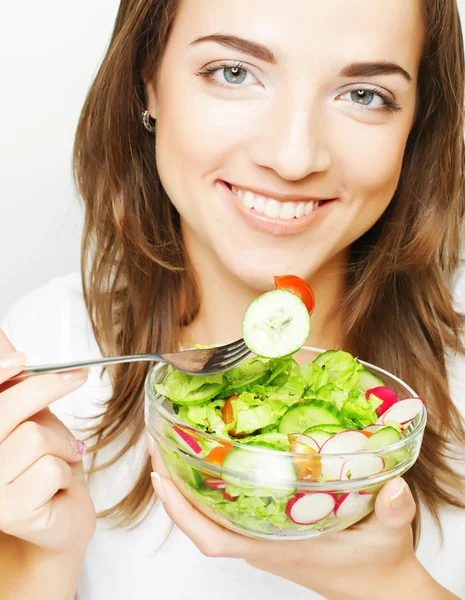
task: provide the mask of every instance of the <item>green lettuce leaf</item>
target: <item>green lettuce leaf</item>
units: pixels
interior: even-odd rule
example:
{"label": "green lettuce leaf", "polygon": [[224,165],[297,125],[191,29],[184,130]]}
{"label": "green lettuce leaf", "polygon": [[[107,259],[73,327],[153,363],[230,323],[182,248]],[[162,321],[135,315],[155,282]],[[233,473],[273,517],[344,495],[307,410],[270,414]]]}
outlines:
{"label": "green lettuce leaf", "polygon": [[172,370],[165,379],[162,384],[155,384],[155,390],[176,404],[200,404],[217,396],[225,386],[226,381],[222,374],[206,376],[191,376],[176,370]]}
{"label": "green lettuce leaf", "polygon": [[287,410],[287,405],[280,401],[261,397],[248,392],[244,392],[237,397],[231,400],[234,418],[233,428],[237,434],[248,433],[252,433],[271,424],[276,423],[279,419]]}
{"label": "green lettuce leaf", "polygon": [[226,426],[222,418],[222,410],[225,403],[225,399],[217,399],[201,405],[195,405],[181,406],[179,410],[178,417],[182,422],[195,428],[223,437],[227,437],[227,430],[230,426]]}

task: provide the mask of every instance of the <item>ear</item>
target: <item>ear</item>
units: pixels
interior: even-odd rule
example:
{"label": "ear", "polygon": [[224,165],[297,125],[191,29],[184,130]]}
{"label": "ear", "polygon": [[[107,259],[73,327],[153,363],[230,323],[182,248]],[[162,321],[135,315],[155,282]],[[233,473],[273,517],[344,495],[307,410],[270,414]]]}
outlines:
{"label": "ear", "polygon": [[144,82],[146,102],[146,107],[151,117],[156,120],[157,116],[157,100],[155,86],[155,82],[152,69],[145,67],[142,72],[142,78]]}

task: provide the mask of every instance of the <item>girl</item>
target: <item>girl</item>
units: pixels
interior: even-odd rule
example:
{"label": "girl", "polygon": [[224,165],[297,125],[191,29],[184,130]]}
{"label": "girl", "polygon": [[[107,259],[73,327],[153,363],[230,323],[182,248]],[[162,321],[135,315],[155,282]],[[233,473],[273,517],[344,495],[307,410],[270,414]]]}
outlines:
{"label": "girl", "polygon": [[[0,597],[95,600],[159,597],[200,599],[206,595],[231,600],[239,596],[302,599],[422,598],[433,599],[465,598],[465,553],[464,488],[458,459],[463,448],[464,379],[459,308],[460,284],[453,299],[464,210],[463,149],[463,49],[456,0],[289,0],[122,0],[109,49],[86,100],[76,138],[74,174],[86,206],[82,284],[76,275],[55,280],[21,300],[6,316],[1,344],[0,445]],[[238,339],[243,311],[257,294],[272,287],[274,274],[294,273],[310,282],[317,300],[309,344],[325,348],[343,348],[404,378],[427,401],[429,421],[420,458],[405,480],[390,481],[379,495],[374,516],[342,533],[303,542],[269,542],[253,540],[225,531],[195,511],[172,484],[153,446],[149,458],[144,437],[143,388],[147,364],[122,365],[111,371],[42,376],[14,385],[7,381],[21,370],[25,357],[11,346],[26,351],[29,364],[96,356],[172,349]],[[72,437],[87,439],[88,488],[83,475],[83,444]]]}

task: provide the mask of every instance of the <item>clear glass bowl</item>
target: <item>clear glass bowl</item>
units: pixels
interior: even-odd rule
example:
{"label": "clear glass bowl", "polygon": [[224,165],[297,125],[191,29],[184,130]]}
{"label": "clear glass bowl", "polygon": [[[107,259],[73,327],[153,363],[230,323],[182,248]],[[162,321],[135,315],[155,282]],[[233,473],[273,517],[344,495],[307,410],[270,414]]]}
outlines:
{"label": "clear glass bowl", "polygon": [[[404,432],[405,437],[396,443],[380,448],[345,454],[301,454],[233,442],[185,425],[176,417],[171,402],[155,391],[154,384],[162,382],[170,370],[166,365],[156,365],[149,374],[146,381],[145,421],[149,432],[157,444],[172,478],[176,485],[195,507],[214,521],[229,529],[247,536],[265,539],[295,540],[309,538],[342,530],[354,524],[373,511],[377,494],[386,482],[405,473],[415,462],[420,451],[426,420],[426,411],[424,406]],[[381,378],[386,386],[394,390],[400,399],[418,396],[409,386],[393,375],[373,365],[360,361],[368,371]],[[211,461],[215,454],[221,455],[232,448],[241,451],[240,460],[232,461],[235,468],[227,468]],[[310,362],[324,350],[304,347],[295,358],[301,363]],[[376,462],[383,466],[373,475],[365,477],[366,468]],[[311,480],[298,478],[297,472],[314,473]]]}

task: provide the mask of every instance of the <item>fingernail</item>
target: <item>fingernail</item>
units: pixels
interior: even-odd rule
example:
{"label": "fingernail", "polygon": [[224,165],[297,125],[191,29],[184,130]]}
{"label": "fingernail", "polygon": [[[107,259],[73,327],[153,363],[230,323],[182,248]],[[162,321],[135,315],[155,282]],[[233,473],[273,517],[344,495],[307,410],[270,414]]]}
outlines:
{"label": "fingernail", "polygon": [[405,481],[401,478],[398,490],[390,499],[391,505],[393,510],[397,510],[403,506],[406,502],[408,498],[409,492],[408,487]]}
{"label": "fingernail", "polygon": [[87,378],[88,372],[86,371],[79,370],[77,371],[69,371],[61,373],[61,375],[66,382],[69,383],[73,383],[84,380]]}
{"label": "fingernail", "polygon": [[79,440],[71,438],[70,441],[75,450],[78,454],[82,455],[86,452],[86,447],[85,443]]}
{"label": "fingernail", "polygon": [[0,357],[0,368],[7,370],[12,370],[24,366],[25,362],[25,354],[21,352],[6,354]]}
{"label": "fingernail", "polygon": [[151,478],[152,482],[155,492],[160,500],[164,503],[166,502],[166,494],[164,486],[160,476],[157,472],[152,472],[151,474]]}

